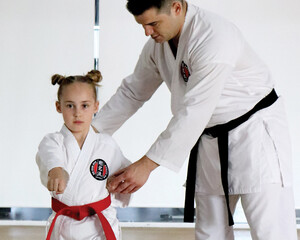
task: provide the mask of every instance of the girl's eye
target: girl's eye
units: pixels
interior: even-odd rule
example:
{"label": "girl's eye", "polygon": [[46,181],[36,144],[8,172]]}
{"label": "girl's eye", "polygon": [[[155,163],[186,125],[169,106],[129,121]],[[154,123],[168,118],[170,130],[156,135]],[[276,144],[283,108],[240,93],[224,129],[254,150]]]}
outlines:
{"label": "girl's eye", "polygon": [[73,108],[73,105],[71,104],[67,104],[67,106],[66,104],[67,108]]}
{"label": "girl's eye", "polygon": [[88,108],[90,106],[87,104],[83,104],[83,108]]}

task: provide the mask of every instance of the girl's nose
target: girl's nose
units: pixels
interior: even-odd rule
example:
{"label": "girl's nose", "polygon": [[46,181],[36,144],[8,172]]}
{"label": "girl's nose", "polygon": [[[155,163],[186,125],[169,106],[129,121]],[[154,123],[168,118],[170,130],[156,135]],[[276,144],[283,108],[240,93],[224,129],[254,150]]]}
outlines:
{"label": "girl's nose", "polygon": [[76,117],[80,116],[80,109],[79,108],[75,108],[74,111],[74,116]]}

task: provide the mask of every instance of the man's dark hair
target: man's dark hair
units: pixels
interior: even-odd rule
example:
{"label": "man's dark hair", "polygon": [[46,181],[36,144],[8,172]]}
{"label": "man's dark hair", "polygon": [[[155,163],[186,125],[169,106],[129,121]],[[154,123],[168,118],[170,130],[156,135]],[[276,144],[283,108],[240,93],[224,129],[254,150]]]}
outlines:
{"label": "man's dark hair", "polygon": [[[153,7],[157,8],[159,11],[165,9],[166,6],[169,5],[176,0],[131,0],[127,0],[127,4],[126,6],[129,12],[135,16],[141,15],[142,14],[147,10]],[[177,0],[177,1],[183,2],[183,0]]]}

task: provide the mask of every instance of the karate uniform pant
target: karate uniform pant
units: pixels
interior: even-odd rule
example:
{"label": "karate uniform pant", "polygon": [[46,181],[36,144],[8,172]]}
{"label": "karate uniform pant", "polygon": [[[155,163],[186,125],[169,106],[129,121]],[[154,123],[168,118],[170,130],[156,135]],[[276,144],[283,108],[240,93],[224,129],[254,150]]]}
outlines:
{"label": "karate uniform pant", "polygon": [[[283,188],[280,184],[269,184],[262,187],[262,191],[257,193],[234,195],[230,195],[230,207],[233,214],[239,198],[241,200],[241,204],[250,228],[252,240],[297,240],[296,221],[294,201],[293,191],[292,187]],[[233,226],[228,226],[228,217],[225,199],[223,195],[205,195],[196,193],[196,226],[195,230],[196,240],[234,240]]]}

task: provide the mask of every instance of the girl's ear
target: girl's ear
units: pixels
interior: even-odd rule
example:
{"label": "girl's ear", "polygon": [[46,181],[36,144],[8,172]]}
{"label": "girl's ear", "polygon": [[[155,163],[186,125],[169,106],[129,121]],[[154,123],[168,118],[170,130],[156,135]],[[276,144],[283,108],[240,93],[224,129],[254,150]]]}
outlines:
{"label": "girl's ear", "polygon": [[96,101],[94,107],[94,113],[97,113],[99,109],[99,101]]}
{"label": "girl's ear", "polygon": [[57,102],[55,103],[57,112],[59,113],[63,112],[61,110],[61,106],[59,101],[55,101]]}

